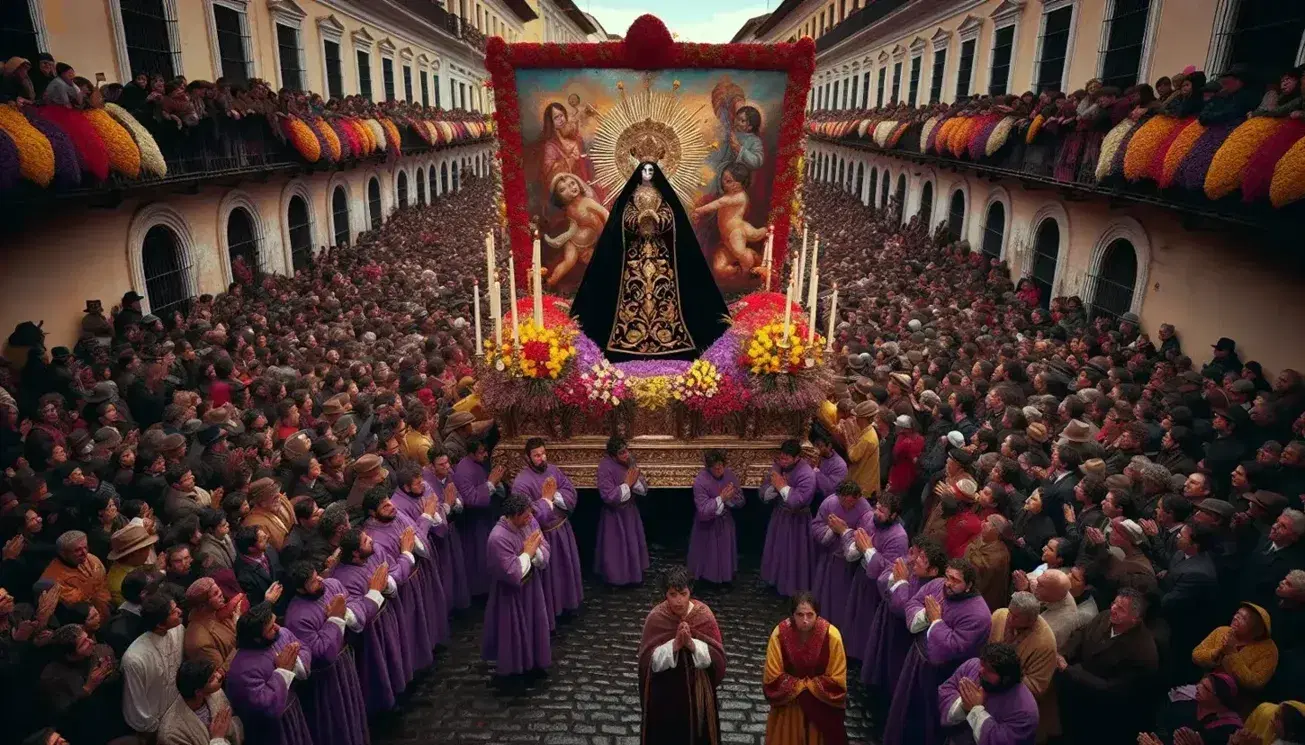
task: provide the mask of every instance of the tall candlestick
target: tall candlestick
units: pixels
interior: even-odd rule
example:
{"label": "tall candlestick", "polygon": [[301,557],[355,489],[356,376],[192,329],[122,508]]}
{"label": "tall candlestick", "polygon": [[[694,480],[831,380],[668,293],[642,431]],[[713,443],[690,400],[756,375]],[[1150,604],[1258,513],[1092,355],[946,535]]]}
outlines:
{"label": "tall candlestick", "polygon": [[813,267],[810,279],[810,287],[808,297],[809,312],[807,340],[809,346],[814,341],[815,329],[817,321],[818,289],[818,271]]}
{"label": "tall candlestick", "polygon": [[795,294],[799,296],[795,298],[800,304],[801,299],[800,295],[804,280],[808,243],[808,228],[804,223],[803,232],[803,238],[796,275],[796,285]]}
{"label": "tall candlestick", "polygon": [[476,355],[483,354],[483,342],[479,288],[479,284],[478,280],[473,280],[473,306],[476,346]]}
{"label": "tall candlestick", "polygon": [[543,325],[542,282],[542,268],[540,234],[536,232],[533,244],[532,261],[532,268],[533,316],[536,327],[542,329]]}
{"label": "tall candlestick", "polygon": [[490,311],[493,317],[494,325],[495,347],[495,357],[502,348],[502,331],[501,324],[502,318],[501,297],[502,291],[501,286],[496,277],[494,277],[490,284],[491,291],[490,300],[491,307]]}
{"label": "tall candlestick", "polygon": [[830,304],[828,322],[827,345],[827,350],[831,352],[833,351],[834,338],[838,297],[838,291],[837,284],[834,284]]}
{"label": "tall candlestick", "polygon": [[512,337],[514,348],[519,342],[518,302],[517,298],[514,260],[513,253],[509,249],[508,262],[509,288],[510,294],[510,308],[512,328]]}
{"label": "tall candlestick", "polygon": [[769,292],[771,285],[771,268],[773,264],[773,228],[768,227],[767,236],[763,257],[763,270],[765,273],[765,291]]}
{"label": "tall candlestick", "polygon": [[793,296],[795,292],[796,280],[796,265],[790,272],[786,290],[785,311],[783,333],[783,342],[786,347],[790,333],[791,319],[793,300]]}
{"label": "tall candlestick", "polygon": [[818,256],[820,245],[820,239],[818,233],[815,237],[812,253],[810,277],[811,290],[809,294],[810,302],[814,303],[817,296],[817,284],[816,280],[818,269]]}

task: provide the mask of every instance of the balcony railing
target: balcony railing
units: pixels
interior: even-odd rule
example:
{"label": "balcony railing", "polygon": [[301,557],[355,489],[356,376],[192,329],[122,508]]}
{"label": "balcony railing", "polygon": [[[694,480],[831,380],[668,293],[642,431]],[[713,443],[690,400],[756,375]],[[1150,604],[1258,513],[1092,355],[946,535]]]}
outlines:
{"label": "balcony railing", "polygon": [[[425,19],[447,33],[467,43],[474,48],[483,52],[485,48],[485,36],[476,29],[464,18],[450,12],[434,0],[392,0],[407,10]],[[354,0],[360,5],[364,5],[364,0]]]}
{"label": "balcony railing", "polygon": [[842,41],[872,25],[913,0],[871,0],[869,4],[853,12],[828,32],[816,40],[817,53],[825,51]]}
{"label": "balcony railing", "polygon": [[994,177],[1014,178],[1023,181],[1028,188],[1058,188],[1110,199],[1149,204],[1227,223],[1234,223],[1276,232],[1287,230],[1295,231],[1305,213],[1305,200],[1276,210],[1266,201],[1247,204],[1242,201],[1239,193],[1217,200],[1208,199],[1203,191],[1171,186],[1165,189],[1150,181],[1129,182],[1121,176],[1112,175],[1099,182],[1096,177],[1096,160],[1082,162],[1068,174],[1063,169],[1057,178],[1057,158],[1067,133],[1056,136],[1044,131],[1033,143],[1026,143],[1022,132],[1012,132],[1007,143],[992,155],[973,160],[967,157],[957,158],[950,153],[922,152],[920,141],[921,123],[914,123],[907,128],[894,147],[885,149],[877,146],[872,140],[858,136],[855,130],[839,139],[820,134],[808,135],[813,139],[883,156],[905,159],[942,170],[968,170]]}

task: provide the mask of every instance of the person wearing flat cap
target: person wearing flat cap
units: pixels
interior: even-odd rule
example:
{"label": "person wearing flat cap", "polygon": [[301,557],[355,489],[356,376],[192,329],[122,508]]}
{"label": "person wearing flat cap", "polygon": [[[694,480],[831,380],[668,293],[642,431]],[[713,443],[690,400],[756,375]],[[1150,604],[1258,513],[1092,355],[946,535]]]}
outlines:
{"label": "person wearing flat cap", "polygon": [[880,490],[880,440],[876,425],[880,405],[871,398],[854,405],[851,418],[841,421],[837,435],[846,448],[848,469],[847,478],[856,482],[861,487],[863,495],[868,499],[872,499]]}
{"label": "person wearing flat cap", "polygon": [[279,484],[273,478],[265,477],[252,482],[248,488],[248,499],[251,509],[242,522],[242,526],[251,526],[263,529],[267,533],[269,544],[279,552],[283,546],[287,536],[296,523],[293,507],[283,493]]}
{"label": "person wearing flat cap", "polygon": [[143,317],[140,303],[145,297],[133,290],[124,294],[121,299],[120,307],[114,317],[114,324],[115,336],[120,339],[125,338],[128,327],[134,325],[139,325]]}
{"label": "person wearing flat cap", "polygon": [[475,421],[474,413],[466,411],[455,411],[446,420],[443,427],[444,440],[443,445],[444,452],[448,455],[451,464],[456,465],[467,453],[467,443],[473,437],[472,428]]}
{"label": "person wearing flat cap", "polygon": [[349,509],[354,510],[360,508],[365,495],[369,490],[386,481],[389,476],[389,470],[384,467],[382,457],[374,453],[368,453],[355,460],[350,469],[353,474],[354,480],[346,499]]}
{"label": "person wearing flat cap", "polygon": [[896,415],[914,416],[915,408],[910,399],[913,384],[910,375],[902,372],[895,372],[890,374],[887,383],[888,398],[884,405]]}
{"label": "person wearing flat cap", "polygon": [[1089,527],[1083,531],[1084,550],[1090,563],[1088,573],[1104,578],[1097,588],[1100,595],[1099,602],[1107,598],[1112,599],[1118,590],[1126,587],[1147,594],[1157,591],[1158,583],[1153,565],[1143,552],[1143,546],[1148,542],[1145,532],[1135,520],[1116,518],[1103,530]]}

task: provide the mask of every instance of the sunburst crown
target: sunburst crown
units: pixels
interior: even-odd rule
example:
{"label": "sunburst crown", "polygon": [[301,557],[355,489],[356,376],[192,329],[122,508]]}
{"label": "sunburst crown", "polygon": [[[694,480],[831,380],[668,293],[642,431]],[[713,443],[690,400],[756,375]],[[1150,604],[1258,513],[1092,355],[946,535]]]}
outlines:
{"label": "sunburst crown", "polygon": [[681,99],[677,80],[670,91],[653,91],[651,79],[646,77],[641,90],[628,94],[624,85],[619,85],[620,101],[603,113],[590,150],[595,169],[595,183],[613,200],[641,161],[656,161],[683,203],[690,204],[702,186],[701,171],[710,149],[698,122],[702,106],[690,109]]}

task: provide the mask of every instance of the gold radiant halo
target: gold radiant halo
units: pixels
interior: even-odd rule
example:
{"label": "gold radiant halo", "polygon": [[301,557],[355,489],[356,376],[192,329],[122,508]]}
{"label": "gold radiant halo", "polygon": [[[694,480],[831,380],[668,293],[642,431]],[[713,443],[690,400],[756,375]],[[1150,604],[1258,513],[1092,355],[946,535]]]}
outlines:
{"label": "gold radiant halo", "polygon": [[644,78],[643,90],[631,93],[619,82],[620,102],[601,114],[601,120],[590,149],[595,169],[595,185],[602,187],[610,204],[638,165],[637,157],[658,160],[661,169],[684,204],[690,204],[699,186],[700,172],[710,151],[697,122],[701,106],[691,110],[684,107],[678,94],[679,86],[668,92],[652,90],[650,79]]}

